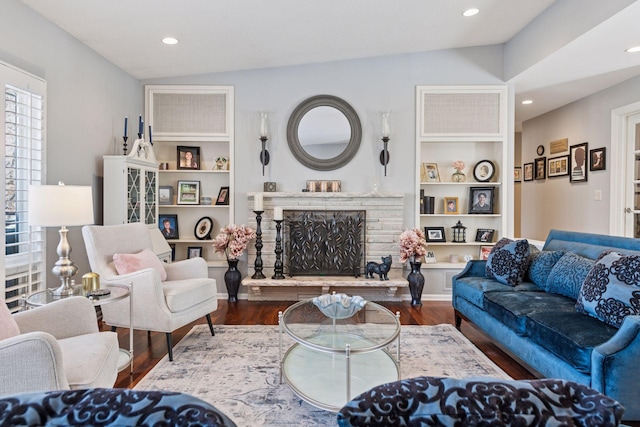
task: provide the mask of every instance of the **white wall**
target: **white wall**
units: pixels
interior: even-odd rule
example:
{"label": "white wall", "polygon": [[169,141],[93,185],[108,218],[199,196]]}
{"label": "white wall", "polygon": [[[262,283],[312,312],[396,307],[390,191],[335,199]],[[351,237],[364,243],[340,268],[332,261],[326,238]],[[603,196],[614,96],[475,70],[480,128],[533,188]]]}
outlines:
{"label": "white wall", "polygon": [[[49,184],[54,184],[61,180],[68,184],[83,185],[98,184],[102,175],[102,154],[113,154],[116,138],[122,135],[123,117],[128,114],[131,118],[143,112],[143,106],[138,81],[48,21],[17,0],[1,0],[0,5],[0,60],[21,68],[46,80],[48,89],[48,101],[45,111],[47,122],[47,179]],[[71,257],[79,266],[81,274],[90,271],[79,227],[73,227],[68,235],[73,249]],[[50,228],[47,232],[48,250],[47,263],[49,271],[57,259],[55,250],[60,237],[56,229]],[[101,200],[101,190],[95,185],[93,195]],[[49,272],[48,280],[55,284],[57,279]]]}
{"label": "white wall", "polygon": [[[611,168],[610,158],[607,158],[607,171],[589,172],[587,183],[570,183],[568,176],[547,179],[543,181],[522,182],[522,203],[521,232],[522,236],[541,240],[545,239],[550,229],[559,229],[609,234],[609,211],[610,199],[609,180]],[[545,156],[549,157],[549,142],[564,138],[569,138],[569,146],[585,142],[589,142],[589,150],[605,146],[610,153],[611,135],[611,111],[616,108],[636,102],[640,99],[640,77],[636,77],[613,87],[523,123],[522,140],[522,164],[532,162],[537,156],[536,147],[541,144],[545,146]],[[594,190],[602,190],[603,201],[594,201]]]}

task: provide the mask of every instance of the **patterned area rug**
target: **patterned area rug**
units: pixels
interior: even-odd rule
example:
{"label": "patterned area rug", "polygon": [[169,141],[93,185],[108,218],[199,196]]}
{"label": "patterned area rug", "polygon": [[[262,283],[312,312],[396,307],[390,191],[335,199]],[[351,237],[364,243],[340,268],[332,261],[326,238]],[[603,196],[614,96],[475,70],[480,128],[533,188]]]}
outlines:
{"label": "patterned area rug", "polygon": [[[215,326],[215,337],[211,336],[207,325],[197,325],[174,348],[174,362],[169,362],[166,356],[135,386],[136,390],[170,390],[192,394],[214,405],[242,427],[269,426],[327,426],[336,425],[336,414],[316,408],[297,397],[287,384],[279,382],[278,326]],[[402,326],[400,343],[401,378],[408,378],[425,375],[463,378],[488,376],[509,379],[508,375],[497,366],[450,324],[432,326]],[[285,351],[293,342],[287,336],[284,340]]]}

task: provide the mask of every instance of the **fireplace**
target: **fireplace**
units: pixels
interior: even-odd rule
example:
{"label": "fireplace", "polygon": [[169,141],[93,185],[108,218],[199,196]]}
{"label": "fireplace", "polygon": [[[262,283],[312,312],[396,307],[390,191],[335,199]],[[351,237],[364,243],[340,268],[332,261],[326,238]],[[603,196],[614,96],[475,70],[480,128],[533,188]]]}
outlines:
{"label": "fireplace", "polygon": [[364,270],[365,259],[366,225],[366,211],[362,210],[285,210],[283,237],[285,271],[291,276],[299,275],[318,276],[350,276],[359,277]]}

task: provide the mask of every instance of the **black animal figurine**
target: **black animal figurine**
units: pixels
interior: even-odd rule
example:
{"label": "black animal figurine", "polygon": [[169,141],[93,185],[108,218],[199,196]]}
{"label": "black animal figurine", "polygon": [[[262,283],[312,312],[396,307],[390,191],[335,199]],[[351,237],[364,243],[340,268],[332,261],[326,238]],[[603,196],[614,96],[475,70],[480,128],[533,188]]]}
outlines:
{"label": "black animal figurine", "polygon": [[392,262],[392,256],[390,255],[386,257],[381,257],[383,263],[372,262],[368,262],[366,266],[365,278],[369,278],[373,279],[374,272],[379,275],[380,280],[388,280],[388,273],[390,269]]}

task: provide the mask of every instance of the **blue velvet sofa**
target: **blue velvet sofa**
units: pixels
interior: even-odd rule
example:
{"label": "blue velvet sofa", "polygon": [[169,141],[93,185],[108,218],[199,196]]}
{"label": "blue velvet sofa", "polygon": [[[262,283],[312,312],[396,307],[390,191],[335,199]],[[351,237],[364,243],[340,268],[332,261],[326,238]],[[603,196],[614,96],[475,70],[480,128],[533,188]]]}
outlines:
{"label": "blue velvet sofa", "polygon": [[[524,274],[521,280],[505,281],[487,277],[496,259],[470,261],[461,273],[453,277],[452,305],[455,311],[456,326],[460,328],[463,319],[471,322],[495,340],[498,344],[541,377],[565,379],[586,385],[620,402],[625,408],[624,420],[640,420],[640,314],[640,239],[555,230],[551,230],[541,251],[528,249],[521,245],[512,255],[523,260]],[[631,261],[626,284],[621,287],[631,295],[631,306],[620,304],[614,297],[602,302],[615,301],[619,311],[612,309],[615,305],[604,305],[606,311],[594,306],[598,299],[593,297],[593,285],[600,291],[611,292],[616,277],[609,276],[615,269],[609,258],[614,256]]]}

